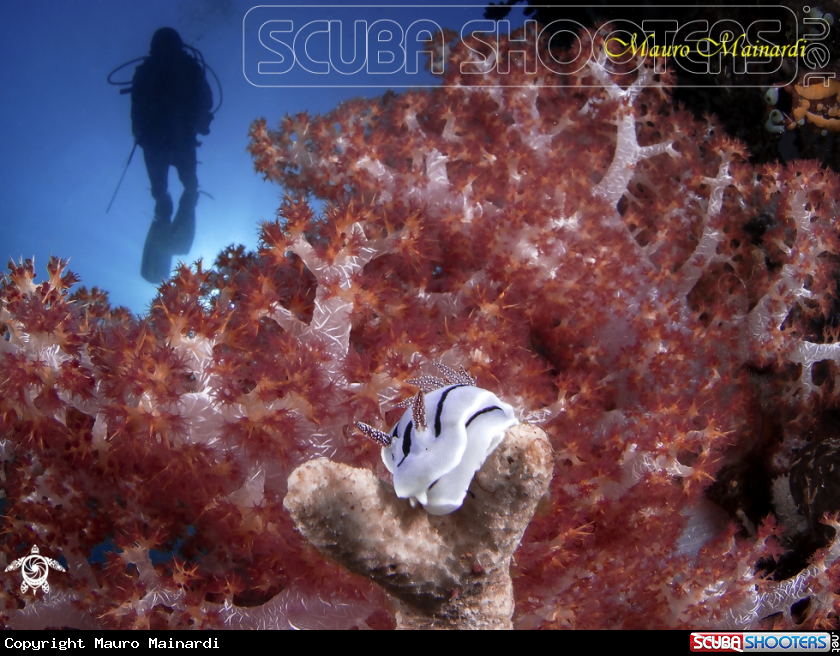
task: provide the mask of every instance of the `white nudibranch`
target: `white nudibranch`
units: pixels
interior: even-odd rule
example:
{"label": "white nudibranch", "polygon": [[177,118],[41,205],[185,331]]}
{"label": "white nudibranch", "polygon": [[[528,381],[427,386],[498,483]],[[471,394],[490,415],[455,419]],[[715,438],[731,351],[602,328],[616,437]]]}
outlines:
{"label": "white nudibranch", "polygon": [[501,401],[491,392],[469,385],[453,385],[432,392],[423,396],[420,392],[415,399],[422,399],[424,422],[416,421],[414,408],[408,410],[390,433],[392,443],[382,448],[382,457],[386,467],[393,473],[395,491],[400,498],[409,498],[413,504],[419,502],[430,514],[439,515],[451,513],[462,505],[473,476],[504,437],[508,428],[518,424],[511,406]]}
{"label": "white nudibranch", "polygon": [[512,408],[491,392],[474,386],[475,381],[462,368],[460,374],[443,365],[437,365],[444,374],[444,379],[424,376],[411,382],[422,389],[410,402],[411,406],[389,434],[361,423],[356,424],[363,433],[381,445],[383,462],[393,475],[395,491],[400,498],[408,498],[414,506],[418,502],[432,515],[443,515],[455,511],[462,505],[473,477],[496,447],[500,444],[509,428],[519,423]]}

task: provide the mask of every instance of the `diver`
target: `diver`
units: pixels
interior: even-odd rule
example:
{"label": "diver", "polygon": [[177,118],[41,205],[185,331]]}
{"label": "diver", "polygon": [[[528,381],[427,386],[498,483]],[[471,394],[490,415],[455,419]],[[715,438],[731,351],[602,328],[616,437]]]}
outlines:
{"label": "diver", "polygon": [[[203,60],[197,50],[185,45],[175,28],[165,27],[156,30],[151,40],[150,53],[136,69],[129,89],[121,91],[131,93],[131,119],[135,144],[142,148],[155,206],[154,217],[145,241],[140,274],[149,282],[157,283],[170,275],[172,255],[189,253],[195,234],[195,209],[198,197],[198,186],[196,149],[200,144],[196,135],[209,135],[213,101],[211,89],[206,78]],[[173,221],[173,202],[168,190],[168,174],[170,165],[176,168],[183,189]],[[189,48],[198,55],[192,55],[184,48]]]}

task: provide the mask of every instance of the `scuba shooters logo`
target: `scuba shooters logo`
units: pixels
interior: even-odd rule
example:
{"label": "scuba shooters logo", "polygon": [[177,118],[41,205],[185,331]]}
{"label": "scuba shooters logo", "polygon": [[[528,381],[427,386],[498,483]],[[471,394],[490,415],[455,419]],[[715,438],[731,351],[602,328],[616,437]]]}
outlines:
{"label": "scuba shooters logo", "polygon": [[[726,5],[726,11],[732,13],[714,22],[696,17],[693,5],[671,5],[656,12],[636,11],[587,27],[557,5],[541,5],[558,9],[546,24],[526,19],[522,28],[514,28],[509,20],[475,17],[484,13],[484,5],[454,5],[442,16],[439,5],[390,5],[387,16],[375,5],[315,5],[254,6],[243,18],[243,75],[253,86],[297,88],[354,87],[421,88],[439,86],[439,81],[418,77],[428,69],[437,76],[453,65],[464,75],[488,76],[487,87],[505,86],[505,75],[518,68],[531,77],[528,83],[543,86],[599,86],[601,81],[575,75],[601,56],[595,43],[606,44],[608,59],[602,64],[614,75],[631,75],[646,57],[654,61],[657,74],[672,69],[692,75],[693,86],[720,86],[720,79],[703,79],[729,71],[742,77],[730,84],[766,88],[768,78],[781,85],[795,82],[799,58],[806,55],[809,36],[799,37],[796,12],[785,6]],[[448,58],[460,43],[471,55],[459,63]],[[510,48],[497,49],[499,42],[506,42]]]}
{"label": "scuba shooters logo", "polygon": [[691,633],[691,651],[699,651],[703,652],[712,651],[743,652],[743,635],[738,633]]}
{"label": "scuba shooters logo", "polygon": [[826,632],[692,632],[690,636],[690,651],[695,652],[780,652],[785,653],[829,652],[833,644],[837,644],[837,638]]}

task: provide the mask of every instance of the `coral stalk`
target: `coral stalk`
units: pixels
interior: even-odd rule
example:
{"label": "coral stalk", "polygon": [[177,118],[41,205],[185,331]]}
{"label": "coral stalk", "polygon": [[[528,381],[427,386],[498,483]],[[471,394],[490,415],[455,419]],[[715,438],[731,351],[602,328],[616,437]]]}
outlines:
{"label": "coral stalk", "polygon": [[397,628],[512,629],[513,591],[509,570],[511,557],[551,479],[552,450],[542,430],[521,426],[513,428],[473,481],[463,507],[449,515],[435,517],[397,497],[392,486],[378,479],[368,470],[320,459],[303,464],[292,473],[284,503],[302,534],[314,546],[355,573],[371,578],[398,601]]}

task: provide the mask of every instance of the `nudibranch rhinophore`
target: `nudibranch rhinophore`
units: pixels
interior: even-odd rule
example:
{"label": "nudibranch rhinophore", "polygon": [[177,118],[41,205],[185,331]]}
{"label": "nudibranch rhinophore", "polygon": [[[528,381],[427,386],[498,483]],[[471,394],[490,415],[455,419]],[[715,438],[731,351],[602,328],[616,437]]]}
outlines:
{"label": "nudibranch rhinophore", "polygon": [[456,372],[445,365],[437,364],[445,378],[425,376],[409,381],[422,389],[410,402],[411,406],[389,434],[359,422],[355,424],[362,432],[382,446],[382,459],[393,476],[395,493],[401,498],[408,498],[413,505],[419,503],[432,515],[445,515],[461,507],[473,477],[487,458],[502,441],[508,429],[519,424],[512,407],[491,392],[474,386],[476,381],[463,370]]}

